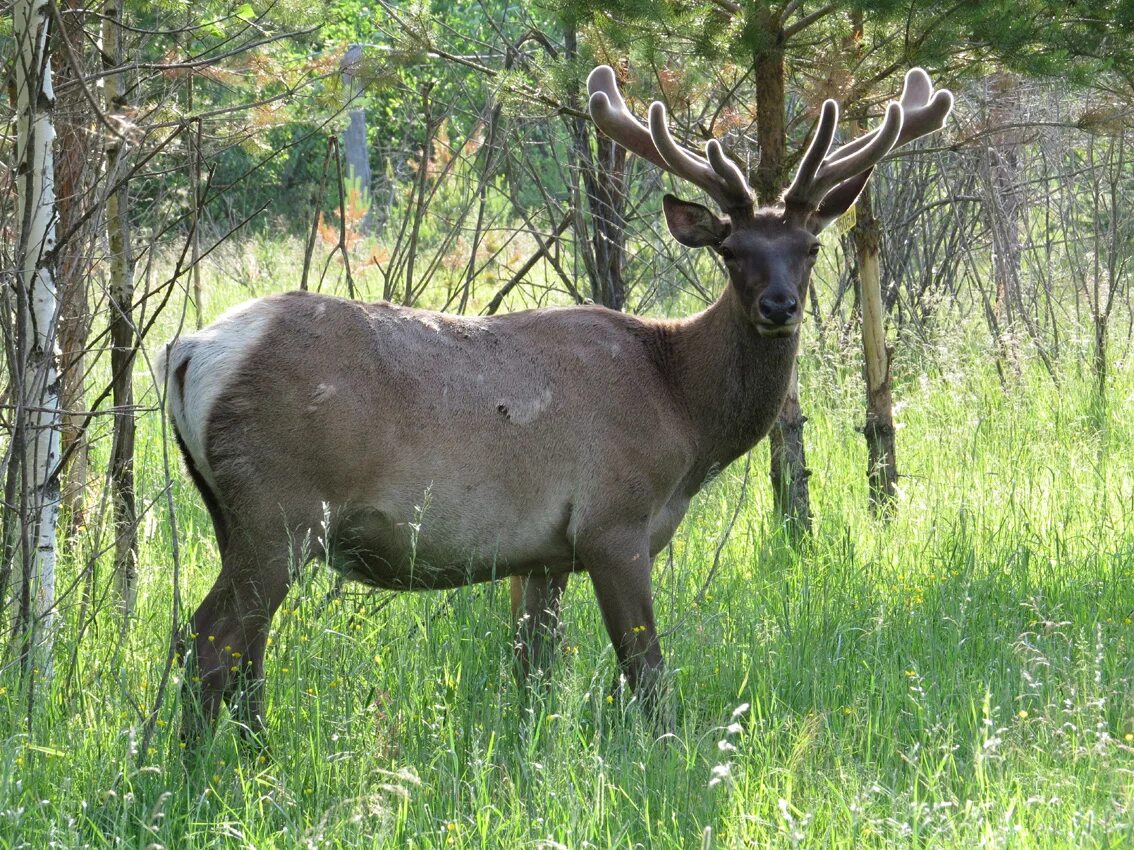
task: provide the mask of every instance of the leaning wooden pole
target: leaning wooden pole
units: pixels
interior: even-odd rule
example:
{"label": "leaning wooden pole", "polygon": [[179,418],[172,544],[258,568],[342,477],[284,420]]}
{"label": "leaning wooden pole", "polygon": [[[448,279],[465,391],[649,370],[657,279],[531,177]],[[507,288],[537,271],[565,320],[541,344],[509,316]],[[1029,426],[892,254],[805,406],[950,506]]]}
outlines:
{"label": "leaning wooden pole", "polygon": [[17,256],[17,329],[20,376],[17,445],[22,445],[20,500],[20,584],[16,633],[26,669],[50,675],[54,625],[56,548],[56,528],[60,506],[59,465],[62,422],[56,336],[59,314],[53,269],[56,234],[53,147],[55,133],[53,121],[54,99],[48,43],[50,8],[48,0],[16,0],[13,11],[13,35],[17,50],[14,73],[17,111],[16,163],[19,225]]}
{"label": "leaning wooden pole", "polygon": [[884,307],[881,288],[879,226],[873,212],[871,189],[867,187],[858,198],[856,205],[856,221],[852,232],[861,287],[862,330],[866,387],[866,422],[863,430],[868,450],[867,475],[871,510],[877,515],[886,515],[893,508],[896,496],[897,468],[891,380],[891,363],[893,351],[886,343]]}
{"label": "leaning wooden pole", "polygon": [[[114,434],[109,472],[114,519],[115,547],[114,587],[121,610],[128,615],[133,609],[136,590],[137,558],[137,522],[134,476],[135,419],[132,374],[134,359],[134,334],[132,316],[133,286],[133,261],[129,234],[128,185],[122,175],[127,135],[111,139],[107,149],[107,173],[110,184],[116,187],[106,200],[106,222],[110,259],[110,319],[112,391],[114,408]],[[104,62],[112,67],[121,66],[121,30],[122,0],[110,0],[103,8],[102,30]],[[112,117],[122,112],[125,105],[125,87],[122,73],[106,74],[104,85],[107,112]]]}

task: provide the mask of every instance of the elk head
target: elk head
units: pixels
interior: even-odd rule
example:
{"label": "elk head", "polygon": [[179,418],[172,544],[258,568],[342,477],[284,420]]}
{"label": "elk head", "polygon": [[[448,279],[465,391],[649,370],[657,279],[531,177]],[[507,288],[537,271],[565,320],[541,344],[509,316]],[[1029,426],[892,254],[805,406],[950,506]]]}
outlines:
{"label": "elk head", "polygon": [[867,182],[875,166],[891,149],[942,128],[954,100],[947,90],[934,91],[929,77],[920,67],[907,72],[900,102],[891,102],[879,127],[831,152],[839,114],[837,102],[825,100],[815,132],[780,206],[755,209],[752,189],[742,171],[725,154],[717,139],[707,141],[704,157],[676,143],[668,130],[665,106],[656,100],[649,108],[647,127],[633,117],[618,89],[612,67],[597,66],[588,77],[589,109],[595,124],[609,137],[668,172],[698,186],[719,205],[723,218],[704,206],[667,194],[662,201],[669,230],[683,246],[712,249],[722,258],[743,311],[762,336],[789,336],[795,332],[802,319],[809,278],[819,250],[818,234],[851,207]]}

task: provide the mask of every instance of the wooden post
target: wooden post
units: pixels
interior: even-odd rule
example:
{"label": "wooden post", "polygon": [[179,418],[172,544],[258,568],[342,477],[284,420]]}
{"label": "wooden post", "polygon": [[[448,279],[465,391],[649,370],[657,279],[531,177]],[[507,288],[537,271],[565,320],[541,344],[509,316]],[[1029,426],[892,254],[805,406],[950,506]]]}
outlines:
{"label": "wooden post", "polygon": [[873,212],[871,189],[867,186],[859,197],[856,206],[856,220],[852,231],[861,290],[862,330],[866,387],[866,421],[863,431],[867,443],[869,496],[872,511],[877,515],[883,515],[892,509],[896,496],[897,468],[891,385],[891,362],[893,351],[886,344],[885,318],[881,287],[879,226]]}
{"label": "wooden post", "polygon": [[[372,178],[367,137],[366,113],[364,108],[356,107],[348,110],[349,123],[343,135],[343,146],[346,163],[347,180],[360,191],[364,202],[368,202]],[[341,63],[341,69],[347,105],[355,104],[363,88],[358,79],[363,54],[362,47],[357,44],[351,44]]]}

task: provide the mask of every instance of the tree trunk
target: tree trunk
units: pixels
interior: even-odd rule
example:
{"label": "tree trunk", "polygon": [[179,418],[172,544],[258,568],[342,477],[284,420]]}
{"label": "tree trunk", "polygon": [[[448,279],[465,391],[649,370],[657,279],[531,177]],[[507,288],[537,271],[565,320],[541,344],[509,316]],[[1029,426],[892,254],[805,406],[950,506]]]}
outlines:
{"label": "tree trunk", "polygon": [[203,327],[204,319],[203,291],[201,281],[200,254],[201,196],[201,160],[202,126],[200,118],[194,118],[194,71],[190,70],[186,76],[186,104],[188,119],[194,125],[186,128],[191,210],[190,208],[190,274],[192,294],[195,308],[195,322],[197,331]]}
{"label": "tree trunk", "polygon": [[[64,413],[61,454],[70,458],[64,470],[63,500],[71,536],[84,524],[84,496],[89,476],[89,445],[83,430],[87,340],[91,325],[88,291],[93,216],[57,251],[56,280],[60,303],[59,339],[61,383],[61,403]],[[92,115],[79,85],[64,87],[63,83],[75,83],[78,69],[71,66],[64,40],[76,51],[75,61],[85,63],[82,5],[76,0],[68,0],[63,20],[66,28],[62,38],[56,39],[53,61],[58,68],[56,86],[67,91],[56,103],[58,138],[56,146],[55,175],[59,231],[70,234],[86,211],[89,200],[88,183],[98,136],[90,131]]]}
{"label": "tree trunk", "polygon": [[55,597],[56,529],[60,500],[58,469],[61,429],[60,384],[55,346],[59,309],[54,280],[53,251],[56,239],[53,146],[55,132],[53,122],[54,97],[47,44],[50,16],[48,0],[17,0],[13,12],[13,35],[17,50],[14,72],[17,98],[17,136],[16,151],[19,223],[17,262],[17,387],[19,394],[14,443],[22,447],[20,494],[20,597],[15,626],[26,668],[50,676]]}
{"label": "tree trunk", "polygon": [[[1127,240],[1119,231],[1120,211],[1123,207],[1122,190],[1126,175],[1126,131],[1120,131],[1108,144],[1103,173],[1105,182],[1100,183],[1094,180],[1093,203],[1096,235],[1093,241],[1096,246],[1092,290],[1089,300],[1095,340],[1092,359],[1096,393],[1095,407],[1104,425],[1107,403],[1108,347],[1109,320],[1117,297],[1126,287],[1124,253],[1128,249]],[[1093,141],[1088,147],[1089,159],[1093,160],[1096,146]],[[1106,222],[1105,234],[1100,232],[1100,223]]]}
{"label": "tree trunk", "polygon": [[[760,161],[755,173],[754,186],[761,204],[771,204],[777,201],[785,186],[786,150],[784,68],[782,37],[770,11],[766,14],[767,42],[754,56],[754,64],[757,100],[757,135],[760,152]],[[769,435],[771,479],[777,516],[793,538],[809,534],[812,528],[808,480],[810,473],[806,466],[803,429],[806,419],[802,414],[799,396],[797,368],[793,368],[793,374],[787,399]]]}
{"label": "tree trunk", "polygon": [[425,133],[415,187],[415,199],[407,254],[403,302],[403,306],[412,307],[416,297],[413,279],[421,225],[428,205],[427,192],[430,163],[435,135],[440,125],[434,118],[431,94],[434,82],[426,82],[421,85],[422,111]]}
{"label": "tree trunk", "polygon": [[368,198],[371,178],[366,137],[367,132],[365,110],[355,109],[349,112],[349,123],[344,133],[344,150],[347,169],[347,176],[352,188],[357,188],[364,199]]}
{"label": "tree trunk", "polygon": [[812,526],[812,517],[810,509],[808,480],[811,473],[806,464],[803,430],[806,420],[800,407],[797,369],[793,366],[789,392],[779,415],[770,432],[770,474],[776,514],[791,540],[798,540],[810,534]]}
{"label": "tree trunk", "polygon": [[584,184],[591,213],[592,245],[595,273],[592,278],[592,298],[597,303],[615,310],[623,310],[626,296],[622,270],[625,250],[625,216],[626,196],[625,185],[626,163],[626,149],[600,134],[596,134],[595,158],[582,167]]}
{"label": "tree trunk", "polygon": [[887,346],[881,285],[879,226],[873,212],[871,189],[867,186],[856,202],[856,222],[852,230],[861,292],[861,309],[866,388],[866,424],[863,428],[868,450],[868,478],[871,510],[877,515],[883,515],[892,509],[896,494],[897,471],[891,383],[891,366],[892,350]]}
{"label": "tree trunk", "polygon": [[771,44],[757,53],[754,59],[754,71],[756,85],[757,139],[760,155],[753,184],[759,203],[769,205],[776,203],[786,186],[786,139],[785,116],[786,104],[784,82],[784,57],[779,34],[769,34]]}
{"label": "tree trunk", "polygon": [[[107,147],[107,171],[109,184],[121,183],[106,200],[106,221],[110,258],[110,318],[112,391],[115,415],[110,469],[115,539],[115,587],[120,607],[126,616],[133,611],[136,589],[137,557],[137,522],[134,486],[134,453],[135,427],[132,373],[134,359],[132,311],[133,289],[133,259],[131,254],[127,184],[120,177],[125,141],[114,138]],[[121,30],[122,0],[110,0],[105,6],[102,27],[104,60],[111,68],[121,64]],[[125,107],[123,74],[109,74],[104,81],[107,114],[114,116]]]}
{"label": "tree trunk", "polygon": [[1093,351],[1092,361],[1095,384],[1096,399],[1100,409],[1105,409],[1107,384],[1108,364],[1107,344],[1108,334],[1108,314],[1097,312],[1094,318],[1094,331],[1095,343]]}
{"label": "tree trunk", "polygon": [[[601,133],[594,133],[595,142],[593,155],[591,144],[593,129],[590,122],[582,118],[567,118],[573,124],[572,171],[581,174],[589,212],[589,220],[583,216],[576,188],[574,195],[576,243],[582,250],[584,266],[589,278],[594,302],[616,310],[624,309],[626,297],[623,269],[625,253],[625,215],[628,196],[626,183],[627,151]],[[577,34],[573,25],[565,27],[565,52],[568,59],[575,58],[577,51]]]}

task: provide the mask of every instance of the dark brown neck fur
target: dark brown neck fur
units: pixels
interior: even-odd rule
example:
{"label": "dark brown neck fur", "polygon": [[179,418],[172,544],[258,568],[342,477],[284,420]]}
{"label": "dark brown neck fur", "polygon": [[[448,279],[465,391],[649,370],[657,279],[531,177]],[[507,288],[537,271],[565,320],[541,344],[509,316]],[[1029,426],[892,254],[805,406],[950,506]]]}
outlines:
{"label": "dark brown neck fur", "polygon": [[798,332],[788,337],[762,337],[747,316],[730,285],[715,303],[703,312],[687,319],[656,324],[657,344],[654,355],[698,433],[698,458],[692,477],[698,484],[711,469],[722,468],[764,438],[778,414],[789,387],[791,370],[798,346]]}

